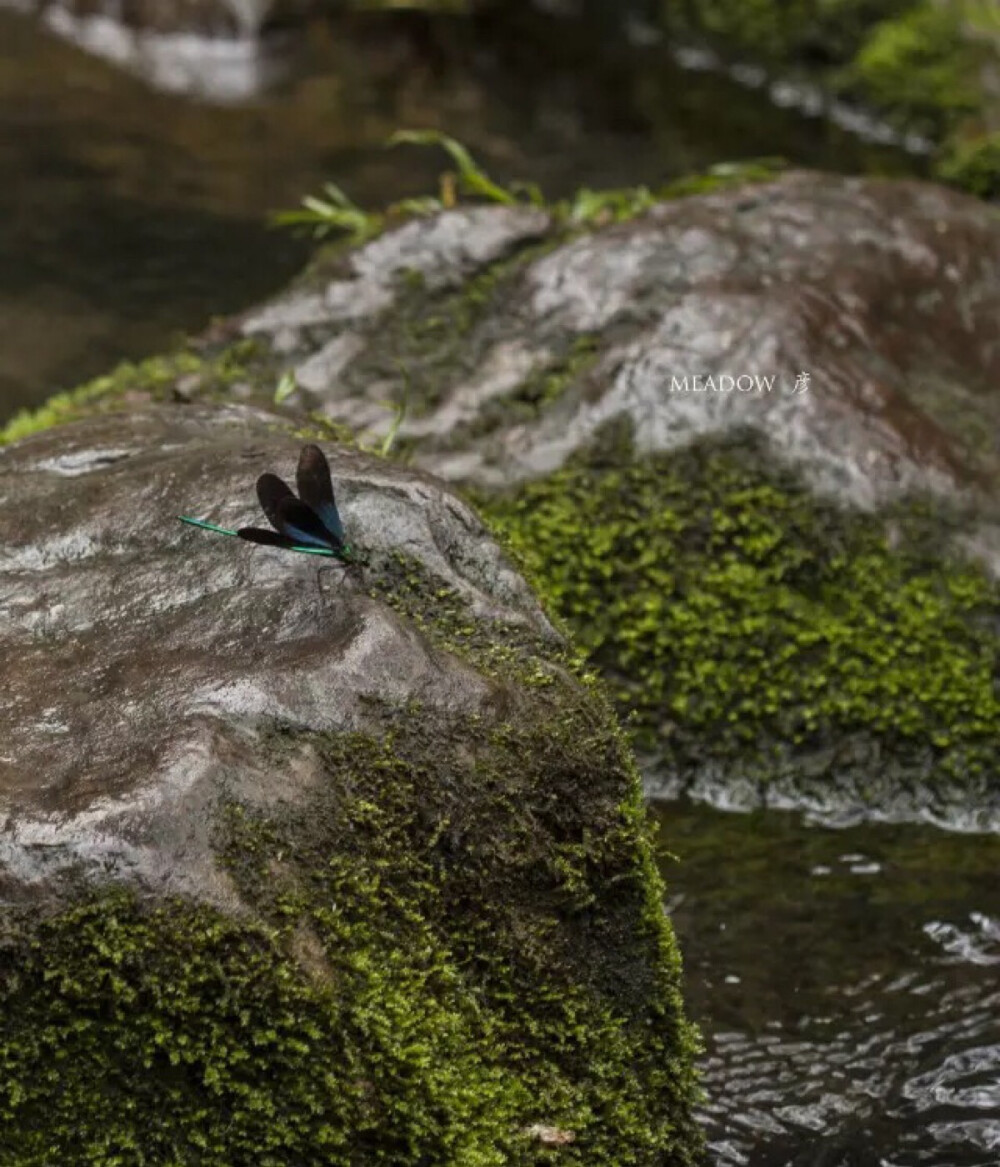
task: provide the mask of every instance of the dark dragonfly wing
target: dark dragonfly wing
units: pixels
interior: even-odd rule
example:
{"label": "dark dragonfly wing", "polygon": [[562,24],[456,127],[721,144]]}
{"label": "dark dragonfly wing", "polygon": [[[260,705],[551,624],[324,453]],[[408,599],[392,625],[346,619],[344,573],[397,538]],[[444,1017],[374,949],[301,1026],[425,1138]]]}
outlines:
{"label": "dark dragonfly wing", "polygon": [[301,545],[291,536],[267,529],[246,527],[233,532],[243,539],[253,543],[283,548],[293,551],[332,557],[336,554],[335,550],[328,546]]}
{"label": "dark dragonfly wing", "polygon": [[295,540],[288,535],[282,534],[276,531],[261,528],[249,527],[242,527],[235,532],[240,538],[253,543],[290,549],[295,546]]}
{"label": "dark dragonfly wing", "polygon": [[256,488],[259,502],[267,518],[276,531],[283,532],[283,528],[279,516],[279,506],[287,499],[295,500],[295,496],[290,488],[283,480],[273,473],[263,473],[257,480]]}
{"label": "dark dragonfly wing", "polygon": [[345,538],[344,528],[335,501],[329,464],[321,449],[315,445],[305,445],[301,452],[296,473],[296,482],[299,496],[316,514],[337,543],[342,543]]}

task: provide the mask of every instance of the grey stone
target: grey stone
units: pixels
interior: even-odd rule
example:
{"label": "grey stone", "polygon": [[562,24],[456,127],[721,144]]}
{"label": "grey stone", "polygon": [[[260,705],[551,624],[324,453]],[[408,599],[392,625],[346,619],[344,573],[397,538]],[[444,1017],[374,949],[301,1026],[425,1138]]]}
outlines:
{"label": "grey stone", "polygon": [[[110,415],[44,433],[0,452],[0,862],[9,879],[31,883],[79,862],[126,871],[136,880],[226,903],[231,894],[209,846],[210,809],[224,791],[261,804],[302,796],[318,776],[306,766],[274,783],[273,767],[260,761],[258,729],[276,722],[311,731],[363,731],[369,697],[402,711],[412,700],[456,712],[483,713],[494,687],[467,662],[436,647],[386,603],[370,596],[355,575],[317,589],[317,560],[198,531],[175,521],[180,512],[234,527],[262,523],[252,484],[265,468],[292,478],[299,443],[277,433],[277,420],[260,411],[233,407],[224,411],[187,408]],[[468,605],[472,619],[518,626],[558,643],[531,593],[467,506],[425,475],[344,449],[329,449],[338,498],[349,536],[377,562],[400,552]]]}

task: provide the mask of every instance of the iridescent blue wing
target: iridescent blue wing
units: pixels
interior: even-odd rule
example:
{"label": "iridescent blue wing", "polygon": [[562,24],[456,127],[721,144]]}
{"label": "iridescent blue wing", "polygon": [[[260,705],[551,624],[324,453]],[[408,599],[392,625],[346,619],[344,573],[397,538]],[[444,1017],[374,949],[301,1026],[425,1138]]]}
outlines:
{"label": "iridescent blue wing", "polygon": [[344,528],[335,501],[331,475],[327,459],[319,447],[315,445],[305,445],[301,452],[296,473],[296,482],[299,496],[317,515],[336,543],[342,543],[345,538]]}
{"label": "iridescent blue wing", "polygon": [[280,533],[291,537],[296,543],[308,546],[317,546],[337,550],[343,545],[341,540],[329,531],[313,509],[293,495],[280,500],[276,509],[275,519]]}

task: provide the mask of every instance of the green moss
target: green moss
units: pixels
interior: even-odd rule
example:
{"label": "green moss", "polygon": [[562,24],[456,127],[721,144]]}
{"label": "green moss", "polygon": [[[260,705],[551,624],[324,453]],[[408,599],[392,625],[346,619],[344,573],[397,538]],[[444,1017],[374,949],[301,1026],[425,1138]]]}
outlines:
{"label": "green moss", "polygon": [[963,116],[977,110],[982,100],[975,61],[975,49],[962,35],[958,14],[952,6],[932,3],[927,0],[898,19],[879,24],[852,63],[849,76],[860,86],[862,93],[897,124],[939,139],[957,124]]}
{"label": "green moss", "polygon": [[518,410],[523,420],[531,420],[560,397],[566,387],[593,365],[600,352],[600,338],[595,334],[583,333],[575,336],[570,340],[565,351],[519,385],[515,391],[508,399]]}
{"label": "green moss", "polygon": [[32,410],[22,409],[0,428],[0,445],[12,443],[32,434],[75,419],[93,410],[93,406],[110,392],[109,378],[101,378],[71,391],[55,395],[38,408]]}
{"label": "green moss", "polygon": [[883,520],[855,517],[814,500],[790,474],[764,474],[767,457],[748,440],[625,465],[621,457],[576,464],[509,497],[484,501],[516,553],[597,666],[613,679],[621,709],[637,711],[642,741],[665,750],[667,763],[685,774],[716,762],[740,762],[765,779],[778,761],[864,740],[901,771],[958,776],[997,771],[1000,734],[998,591],[974,566],[942,565],[921,550],[913,511],[896,517],[907,538],[890,550]]}
{"label": "green moss", "polygon": [[45,922],[8,930],[0,983],[0,1165],[80,1164],[277,1165],[491,1165],[548,1163],[550,1155],[527,1131],[542,1122],[575,1134],[558,1156],[566,1164],[693,1164],[699,1139],[690,1115],[694,1037],[681,1012],[678,958],[652,859],[636,773],[618,733],[590,692],[573,688],[525,701],[504,723],[384,710],[386,736],[302,736],[276,728],[264,745],[277,765],[301,749],[321,758],[326,774],[303,807],[262,814],[231,803],[218,818],[219,853],[258,924],[239,923],[181,901],[153,906],[121,891],[104,892]]}
{"label": "green moss", "polygon": [[996,123],[996,101],[989,78],[995,72],[999,23],[995,7],[986,0],[971,0],[959,5],[926,0],[829,0],[776,5],[765,0],[692,0],[690,4],[665,6],[664,19],[675,34],[708,38],[730,56],[755,59],[780,75],[803,76],[809,83],[876,110],[878,115],[904,133],[914,132],[932,141],[941,152],[930,164],[935,175],[984,197],[992,197],[996,184],[995,148],[986,131]]}
{"label": "green moss", "polygon": [[664,19],[675,33],[696,33],[741,54],[787,67],[798,63],[813,64],[846,64],[864,43],[873,23],[898,16],[913,6],[913,0],[821,0],[793,0],[779,5],[767,0],[691,0],[684,5],[664,5]]}
{"label": "green moss", "polygon": [[982,198],[995,199],[1000,195],[1000,133],[978,135],[968,139],[959,139],[951,143],[936,164],[936,173],[938,177]]}
{"label": "green moss", "polygon": [[527,624],[510,624],[491,621],[473,611],[468,601],[456,590],[429,575],[422,563],[397,551],[382,560],[366,576],[366,589],[369,595],[389,605],[417,629],[435,647],[463,659],[480,673],[499,683],[516,687],[540,688],[553,686],[571,674],[582,675],[580,656],[568,644],[540,634]]}
{"label": "green moss", "polygon": [[16,441],[31,434],[99,412],[127,408],[139,395],[143,400],[158,401],[186,400],[195,397],[206,400],[228,400],[232,386],[238,381],[269,382],[274,373],[267,347],[257,339],[245,339],[202,352],[187,348],[164,356],[155,356],[137,363],[124,362],[111,372],[68,392],[54,396],[38,409],[20,411],[0,431],[0,445]]}
{"label": "green moss", "polygon": [[[343,985],[352,952],[377,950],[404,966],[419,954],[423,992],[454,993],[454,1008],[478,1019],[477,1051],[495,1074],[517,1078],[500,1100],[487,1105],[502,1162],[534,1162],[518,1131],[536,1121],[576,1132],[567,1163],[650,1163],[657,1152],[685,1161],[682,1112],[669,1099],[690,1098],[691,1035],[679,1010],[677,953],[660,906],[660,885],[653,871],[638,785],[627,751],[607,719],[597,715],[590,693],[533,693],[502,726],[411,711],[403,724],[388,711],[386,740],[335,735],[317,745],[329,773],[350,779],[302,819],[270,824],[268,841],[252,872],[243,871],[246,892],[276,919],[291,908],[296,929],[305,924],[336,957],[330,976]],[[281,882],[274,879],[276,855],[288,856]],[[275,750],[297,746],[294,734]],[[427,1162],[453,1161],[440,1152]]]}
{"label": "green moss", "polygon": [[275,956],[273,936],[178,902],[152,909],[118,890],[94,898],[40,926],[30,940],[8,946],[0,988],[0,1124],[4,1132],[0,1160],[6,1167],[59,1163],[94,1164],[286,1163],[296,1147],[313,1149],[312,1163],[322,1148],[334,1159],[353,1100],[334,1090],[316,1063],[339,1058],[336,1039],[329,1029],[328,1007]]}
{"label": "green moss", "polygon": [[171,357],[154,357],[137,364],[125,362],[109,374],[102,376],[71,391],[54,396],[36,410],[21,410],[0,431],[0,446],[58,424],[62,424],[102,409],[115,407],[127,393],[136,392],[153,395],[179,378],[200,368],[202,364],[194,354],[184,353]]}

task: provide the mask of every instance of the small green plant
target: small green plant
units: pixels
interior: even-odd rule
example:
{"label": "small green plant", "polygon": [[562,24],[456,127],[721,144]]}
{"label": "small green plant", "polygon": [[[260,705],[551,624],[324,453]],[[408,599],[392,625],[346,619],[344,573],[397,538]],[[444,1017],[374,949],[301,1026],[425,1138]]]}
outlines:
{"label": "small green plant", "polygon": [[277,212],[270,219],[275,226],[310,229],[316,238],[322,238],[334,231],[345,232],[353,245],[362,243],[380,233],[387,217],[428,216],[457,205],[461,197],[477,198],[504,205],[514,205],[522,201],[538,206],[545,206],[545,199],[537,183],[516,182],[508,189],[496,183],[481,169],[465,146],[449,136],[434,130],[398,131],[385,143],[389,147],[404,145],[438,146],[448,153],[457,169],[441,174],[439,195],[405,199],[392,204],[384,215],[364,211],[351,201],[337,185],[328,182],[323,188],[325,197],[305,197],[300,209]]}
{"label": "small green plant", "polygon": [[275,390],[273,401],[276,405],[281,404],[299,388],[294,370],[288,370],[283,373]]}
{"label": "small green plant", "polygon": [[379,452],[382,457],[389,457],[400,429],[405,419],[408,409],[410,393],[410,378],[407,370],[400,365],[400,372],[404,381],[404,389],[402,399],[397,403],[386,403],[387,406],[394,409],[394,418],[390,428],[379,448]]}
{"label": "small green plant", "polygon": [[776,155],[733,162],[724,162],[713,165],[706,172],[686,176],[670,183],[657,194],[660,199],[674,198],[705,194],[720,190],[751,183],[771,181],[788,167],[788,161]]}
{"label": "small green plant", "polygon": [[302,200],[302,209],[278,212],[273,215],[271,221],[276,226],[311,229],[314,238],[322,238],[334,231],[345,232],[352,243],[361,244],[379,233],[382,226],[382,216],[362,210],[335,183],[326,183],[323,189],[325,198],[308,196]]}
{"label": "small green plant", "polygon": [[534,205],[544,205],[544,199],[539,188],[533,184],[522,184],[511,190],[505,189],[496,183],[479,167],[466,147],[454,139],[438,131],[425,130],[421,131],[399,131],[391,136],[388,143],[389,147],[406,144],[439,146],[447,152],[456,166],[456,172],[443,175],[440,203],[444,206],[454,205],[456,194],[478,197],[500,204],[512,205],[518,202],[518,192],[523,193]]}
{"label": "small green plant", "polygon": [[645,186],[602,191],[594,191],[585,187],[578,190],[566,206],[566,214],[572,224],[599,223],[605,221],[620,221],[647,209],[656,202],[656,196]]}
{"label": "small green plant", "polygon": [[713,165],[706,172],[676,180],[654,191],[645,186],[597,191],[581,187],[570,200],[558,204],[553,210],[561,218],[574,225],[597,225],[630,219],[667,199],[693,194],[700,194],[745,183],[767,181],[779,174],[788,164],[783,158],[765,157],[737,162],[725,162]]}
{"label": "small green plant", "polygon": [[333,183],[324,187],[328,198],[305,198],[302,210],[278,213],[273,219],[276,224],[295,227],[309,226],[318,237],[337,229],[348,233],[352,243],[361,243],[378,233],[388,219],[429,216],[457,206],[462,198],[479,199],[506,206],[525,205],[548,209],[555,220],[573,227],[623,221],[642,213],[663,199],[701,193],[747,182],[770,180],[788,164],[781,158],[764,158],[714,165],[706,173],[681,179],[655,191],[645,186],[598,191],[583,187],[572,198],[549,204],[537,183],[514,182],[505,188],[489,177],[462,143],[438,130],[411,130],[395,132],[386,143],[390,148],[401,145],[438,146],[448,154],[456,168],[440,175],[438,195],[404,199],[389,206],[384,215],[365,212],[356,206]]}

